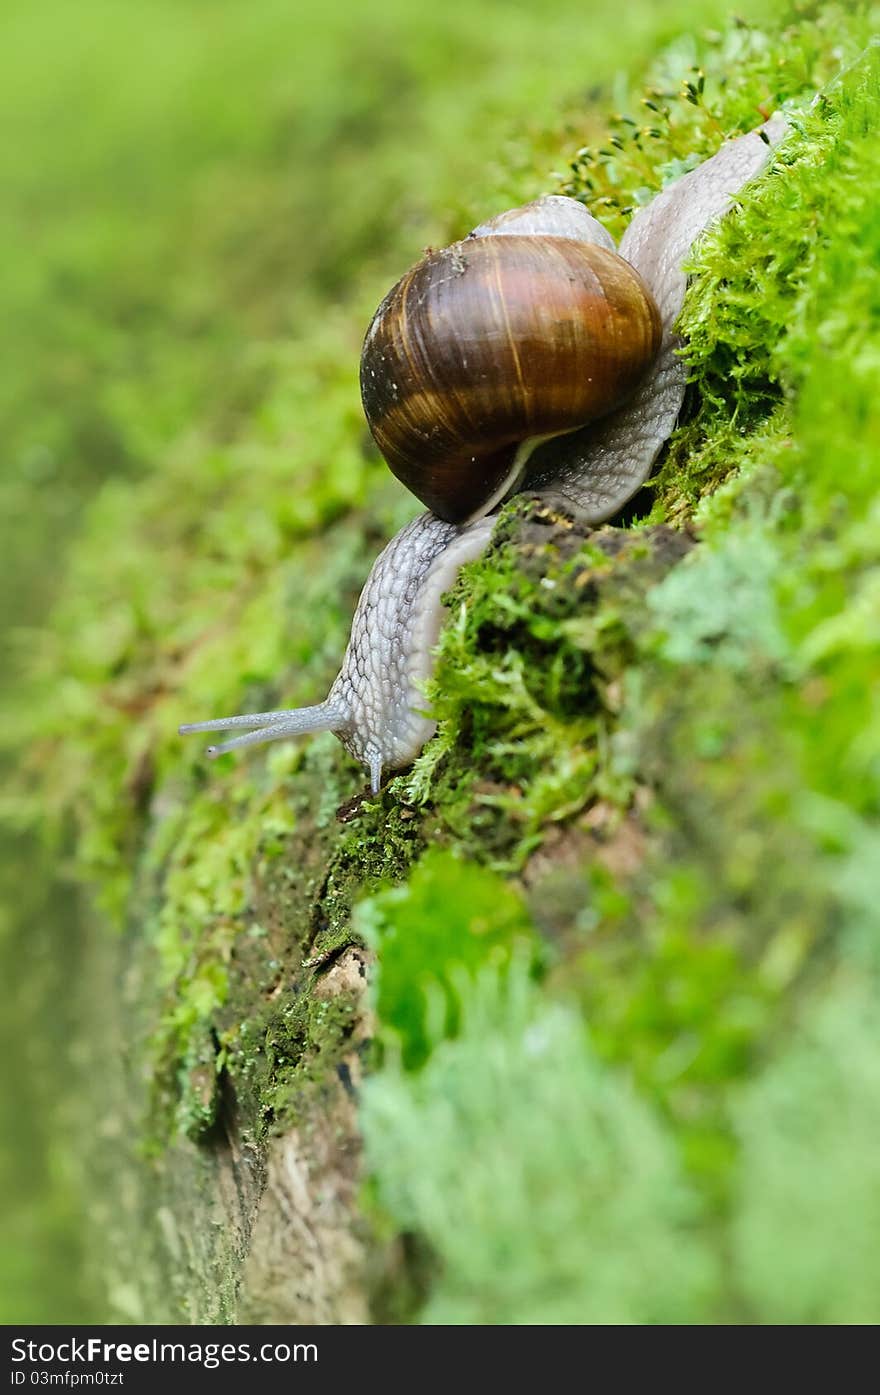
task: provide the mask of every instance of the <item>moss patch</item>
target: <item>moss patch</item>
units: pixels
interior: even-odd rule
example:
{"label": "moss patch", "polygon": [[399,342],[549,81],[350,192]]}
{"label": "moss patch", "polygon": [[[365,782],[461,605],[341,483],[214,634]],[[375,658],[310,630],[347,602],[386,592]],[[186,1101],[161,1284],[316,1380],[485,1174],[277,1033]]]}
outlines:
{"label": "moss patch", "polygon": [[444,851],[431,850],[420,860],[405,885],[388,890],[358,906],[357,926],[377,955],[375,999],[385,1043],[398,1050],[404,1068],[412,1070],[424,1064],[435,1040],[456,1037],[460,1028],[462,990],[482,970],[490,966],[501,979],[513,958],[527,956],[533,932],[522,898],[497,875]]}

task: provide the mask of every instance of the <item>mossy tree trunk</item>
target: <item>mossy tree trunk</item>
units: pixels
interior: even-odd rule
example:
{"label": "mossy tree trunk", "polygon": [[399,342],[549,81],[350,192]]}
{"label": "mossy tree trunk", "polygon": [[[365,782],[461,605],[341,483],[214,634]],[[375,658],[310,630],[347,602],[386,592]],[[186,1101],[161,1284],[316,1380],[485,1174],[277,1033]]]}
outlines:
{"label": "mossy tree trunk", "polygon": [[[185,1059],[176,1055],[167,1024],[177,1009],[161,987],[161,965],[148,927],[161,919],[169,869],[157,864],[142,872],[117,970],[118,1032],[130,1150],[122,1164],[128,1207],[112,1227],[114,1243],[127,1255],[124,1236],[134,1228],[143,1248],[136,1279],[125,1257],[110,1288],[126,1315],[155,1321],[317,1323],[361,1323],[378,1314],[406,1315],[421,1292],[425,1257],[401,1236],[382,1237],[359,1205],[364,1179],[356,1102],[372,1052],[373,1016],[367,992],[371,956],[349,914],[354,903],[418,855],[431,840],[434,812],[429,804],[407,804],[387,792],[374,802],[362,788],[319,830],[308,818],[267,861],[262,847],[249,870],[250,899],[243,918],[259,922],[258,934],[236,934],[226,959],[230,988],[225,1006],[215,1011],[209,1029],[188,1032]],[[692,546],[685,534],[661,527],[635,535],[612,527],[595,533],[538,503],[524,507],[504,525],[502,548],[530,591],[555,567],[567,575],[551,598],[555,623],[569,617],[585,623],[603,606],[639,608],[645,594]],[[592,815],[524,860],[517,881],[546,925],[552,923],[554,898],[562,905],[573,870],[596,860],[615,866],[644,836],[631,820],[609,840],[595,806]],[[314,789],[299,792],[303,811],[313,802]],[[625,640],[614,659],[622,664]],[[131,1188],[132,1167],[141,1179]]]}

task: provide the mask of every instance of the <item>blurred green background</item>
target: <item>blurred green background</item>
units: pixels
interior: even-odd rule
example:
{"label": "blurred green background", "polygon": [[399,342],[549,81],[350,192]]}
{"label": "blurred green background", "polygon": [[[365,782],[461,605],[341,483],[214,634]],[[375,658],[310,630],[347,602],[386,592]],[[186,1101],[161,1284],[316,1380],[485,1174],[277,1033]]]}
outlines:
{"label": "blurred green background", "polygon": [[[613,0],[447,0],[443,6],[388,0],[304,3],[300,0],[48,0],[6,0],[0,49],[0,182],[0,419],[0,537],[4,710],[14,731],[20,662],[31,662],[84,507],[108,480],[156,470],[193,431],[208,440],[229,440],[261,407],[260,345],[270,341],[319,342],[333,325],[333,352],[357,357],[359,336],[379,293],[421,247],[463,230],[473,210],[489,214],[522,193],[551,187],[576,150],[593,137],[597,100],[608,110],[644,57],[686,25],[710,25],[730,8],[713,0],[629,0],[624,27]],[[0,1195],[3,1201],[0,1321],[100,1321],[106,1310],[83,1258],[97,1243],[86,1222],[93,1104],[103,1088],[96,1067],[101,995],[92,946],[104,930],[65,878],[65,847],[16,826],[14,800],[7,799],[0,876],[3,1090],[0,1106]]]}

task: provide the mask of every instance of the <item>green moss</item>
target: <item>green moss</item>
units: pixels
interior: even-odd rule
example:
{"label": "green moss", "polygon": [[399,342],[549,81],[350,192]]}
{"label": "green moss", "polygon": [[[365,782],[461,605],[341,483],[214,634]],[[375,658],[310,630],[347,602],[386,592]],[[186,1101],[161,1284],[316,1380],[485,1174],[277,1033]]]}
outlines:
{"label": "green moss", "polygon": [[876,1231],[877,1194],[873,1164],[880,1125],[877,1054],[875,1047],[876,991],[850,974],[836,978],[822,1002],[815,1004],[769,1069],[743,1090],[735,1105],[734,1118],[742,1152],[736,1220],[732,1229],[733,1253],[749,1308],[766,1321],[778,1323],[875,1323],[880,1287],[880,1266],[872,1237]]}
{"label": "green moss", "polygon": [[424,1070],[413,1075],[392,1064],[366,1085],[363,1114],[369,1160],[379,1185],[379,1198],[400,1224],[424,1235],[433,1245],[441,1275],[421,1320],[434,1323],[675,1322],[708,1314],[717,1284],[716,1260],[699,1238],[700,1203],[680,1173],[672,1140],[623,1076],[603,1068],[592,1051],[578,1011],[544,1001],[522,967],[504,978],[489,967],[462,991],[462,1031],[457,1041],[438,1041]]}
{"label": "green moss", "polygon": [[429,1056],[431,1041],[456,1036],[460,1027],[462,994],[480,970],[490,965],[501,978],[514,956],[526,950],[533,934],[523,900],[496,875],[449,853],[434,849],[421,859],[405,885],[386,891],[359,905],[356,926],[377,956],[374,995],[385,1042],[398,1050],[405,1069],[417,1069]]}
{"label": "green moss", "polygon": [[358,1011],[358,1000],[354,992],[341,993],[330,999],[313,995],[314,981],[304,990],[286,993],[261,1015],[252,1016],[224,1035],[224,1061],[238,1098],[244,1102],[249,1120],[248,1133],[258,1139],[268,1131],[278,1132],[309,1120],[311,1111],[319,1108],[341,1060],[349,1051]]}
{"label": "green moss", "polygon": [[583,532],[539,504],[511,508],[491,555],[467,568],[449,600],[453,619],[441,638],[437,668],[428,695],[440,722],[440,735],[398,784],[408,798],[431,805],[427,827],[470,852],[475,848],[498,869],[519,870],[555,825],[573,817],[606,788],[609,769],[602,755],[616,715],[618,681],[634,652],[634,635],[640,630],[643,592],[687,551],[688,541],[663,529],[628,536],[607,528],[585,543]]}

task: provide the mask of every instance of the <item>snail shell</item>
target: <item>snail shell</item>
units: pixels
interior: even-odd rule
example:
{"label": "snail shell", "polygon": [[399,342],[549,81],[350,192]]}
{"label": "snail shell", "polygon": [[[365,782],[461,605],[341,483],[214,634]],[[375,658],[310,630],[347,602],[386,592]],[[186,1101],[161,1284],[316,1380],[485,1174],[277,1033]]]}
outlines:
{"label": "snail shell", "polygon": [[638,271],[607,246],[563,236],[525,235],[502,219],[466,240],[427,255],[398,282],[380,306],[367,333],[361,360],[361,389],[365,413],[376,444],[395,475],[441,519],[455,523],[481,516],[514,488],[522,476],[529,451],[539,442],[582,426],[614,410],[631,395],[656,356],[661,342],[660,314]]}

